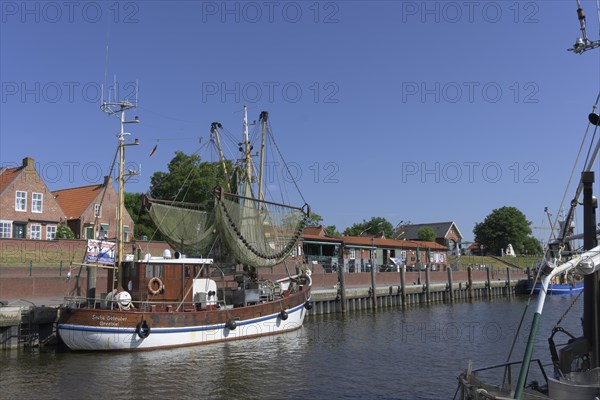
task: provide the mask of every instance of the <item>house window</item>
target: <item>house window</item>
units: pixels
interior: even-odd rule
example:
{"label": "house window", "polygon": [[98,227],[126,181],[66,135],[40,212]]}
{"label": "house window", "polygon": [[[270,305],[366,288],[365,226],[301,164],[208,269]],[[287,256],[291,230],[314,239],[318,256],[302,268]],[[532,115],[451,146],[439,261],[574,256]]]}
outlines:
{"label": "house window", "polygon": [[42,213],[43,209],[42,210],[43,196],[41,193],[32,193],[32,212],[37,213]]}
{"label": "house window", "polygon": [[30,232],[30,239],[35,240],[41,240],[41,225],[37,224],[33,225],[31,225]]}
{"label": "house window", "polygon": [[100,224],[100,229],[98,237],[100,240],[104,240],[107,239],[109,230],[109,225],[107,224]]}
{"label": "house window", "polygon": [[46,240],[54,240],[56,237],[57,226],[47,226],[46,235]]}
{"label": "house window", "polygon": [[1,220],[0,223],[0,238],[11,238],[12,236],[12,221]]}
{"label": "house window", "polygon": [[26,211],[27,207],[27,192],[22,191],[18,191],[16,192],[15,205],[15,210],[18,211]]}
{"label": "house window", "polygon": [[349,259],[351,260],[355,260],[356,258],[356,249],[353,248],[349,250]]}
{"label": "house window", "polygon": [[94,207],[94,216],[97,217],[101,217],[101,205],[99,204],[95,204]]}

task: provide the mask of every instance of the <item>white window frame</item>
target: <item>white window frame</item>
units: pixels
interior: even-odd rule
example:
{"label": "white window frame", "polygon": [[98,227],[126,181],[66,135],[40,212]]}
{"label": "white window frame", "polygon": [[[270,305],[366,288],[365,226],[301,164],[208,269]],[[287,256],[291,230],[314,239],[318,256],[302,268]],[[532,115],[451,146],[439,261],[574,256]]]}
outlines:
{"label": "white window frame", "polygon": [[101,204],[96,203],[95,205],[94,203],[94,216],[97,217],[101,217],[101,213],[102,209]]}
{"label": "white window frame", "polygon": [[[27,210],[27,192],[25,191],[16,191],[15,198],[15,211],[24,212],[28,211]],[[19,196],[22,195],[24,196]]]}
{"label": "white window frame", "polygon": [[35,240],[41,240],[41,225],[39,224],[31,224],[29,229],[30,239]]}
{"label": "white window frame", "polygon": [[[6,220],[0,220],[0,238],[12,238],[13,222],[14,221]],[[7,231],[2,227],[7,227],[9,231]]]}
{"label": "white window frame", "polygon": [[46,228],[46,240],[52,240],[56,239],[57,230],[57,226],[53,225],[48,225]]}
{"label": "white window frame", "polygon": [[[32,194],[31,211],[34,213],[42,213],[43,211],[43,194],[34,192]],[[36,195],[39,196],[39,209],[37,209],[37,205]]]}
{"label": "white window frame", "polygon": [[356,258],[356,249],[352,248],[350,248],[349,251],[349,259],[351,260],[355,260]]}

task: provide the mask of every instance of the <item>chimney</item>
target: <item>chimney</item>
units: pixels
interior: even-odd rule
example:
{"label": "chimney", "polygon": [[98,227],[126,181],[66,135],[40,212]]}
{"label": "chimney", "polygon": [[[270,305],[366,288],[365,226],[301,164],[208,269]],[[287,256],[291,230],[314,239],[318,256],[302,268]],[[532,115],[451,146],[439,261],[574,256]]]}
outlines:
{"label": "chimney", "polygon": [[112,182],[111,177],[112,176],[106,176],[105,175],[104,180],[103,186],[110,186]]}
{"label": "chimney", "polygon": [[34,159],[29,157],[25,157],[27,158],[23,158],[23,164],[22,164],[25,169],[35,169],[34,163]]}

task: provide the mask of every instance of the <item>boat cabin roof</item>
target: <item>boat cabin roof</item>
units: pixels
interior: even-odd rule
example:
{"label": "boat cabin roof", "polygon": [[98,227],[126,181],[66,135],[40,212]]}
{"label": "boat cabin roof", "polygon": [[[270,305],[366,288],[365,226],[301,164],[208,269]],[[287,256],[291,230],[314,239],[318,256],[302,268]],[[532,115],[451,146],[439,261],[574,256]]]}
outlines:
{"label": "boat cabin roof", "polygon": [[213,264],[213,259],[207,258],[178,258],[178,259],[159,257],[151,257],[147,259],[138,260],[137,263],[152,264],[176,264],[199,265]]}

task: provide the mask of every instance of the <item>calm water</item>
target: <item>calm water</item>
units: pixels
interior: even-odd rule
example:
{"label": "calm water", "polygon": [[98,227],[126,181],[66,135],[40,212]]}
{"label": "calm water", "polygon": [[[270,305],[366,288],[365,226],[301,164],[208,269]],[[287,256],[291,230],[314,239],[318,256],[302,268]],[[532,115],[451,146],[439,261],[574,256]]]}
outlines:
{"label": "calm water", "polygon": [[[468,358],[474,358],[474,367],[504,362],[527,300],[522,298],[514,300],[502,299],[450,305],[416,306],[404,311],[397,309],[379,311],[375,314],[368,311],[351,312],[347,316],[335,315],[309,317],[300,331],[274,337],[182,349],[124,354],[9,352],[0,353],[0,388],[2,398],[41,399],[147,398],[166,399],[172,398],[191,399],[207,398],[224,399],[249,398],[272,399],[445,399],[452,398],[456,389],[456,376],[466,367]],[[534,356],[549,364],[547,334],[574,299],[569,297],[550,297],[547,303]],[[574,335],[580,335],[581,298],[561,324]],[[521,359],[528,331],[519,334],[516,359]],[[525,320],[528,329],[531,319],[531,310]]]}

